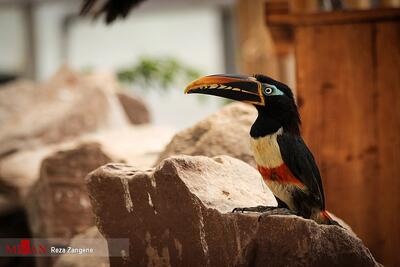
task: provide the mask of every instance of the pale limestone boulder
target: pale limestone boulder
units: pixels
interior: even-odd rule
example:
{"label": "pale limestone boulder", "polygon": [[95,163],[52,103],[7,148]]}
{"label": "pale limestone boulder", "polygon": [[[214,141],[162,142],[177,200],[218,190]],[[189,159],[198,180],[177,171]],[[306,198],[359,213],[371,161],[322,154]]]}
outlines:
{"label": "pale limestone boulder", "polygon": [[40,177],[30,191],[26,200],[26,208],[32,233],[35,238],[63,238],[67,240],[79,233],[94,225],[94,219],[89,199],[84,181],[84,177],[90,172],[100,166],[110,162],[111,160],[101,149],[99,144],[95,143],[87,143],[72,149],[57,152],[43,160],[40,170]]}
{"label": "pale limestone boulder", "polygon": [[170,156],[175,155],[202,155],[211,157],[219,155],[228,155],[242,160],[255,167],[255,163],[250,146],[250,129],[257,116],[257,111],[253,106],[241,103],[233,103],[224,107],[220,110],[201,121],[197,123],[192,127],[178,132],[160,155],[157,163]]}
{"label": "pale limestone boulder", "polygon": [[[25,209],[28,216],[28,220],[31,233],[34,238],[48,238],[51,245],[62,245],[67,246],[71,238],[94,225],[94,218],[91,207],[84,180],[85,175],[96,168],[111,161],[111,159],[105,155],[97,143],[87,143],[78,146],[73,149],[59,151],[45,158],[42,162],[40,169],[40,176],[38,180],[31,188],[25,200]],[[52,266],[57,258],[53,257],[46,258],[40,257],[36,257],[36,266]],[[57,238],[57,241],[52,241],[51,238]]]}
{"label": "pale limestone boulder", "polygon": [[112,266],[344,266],[378,266],[368,249],[363,245],[362,241],[341,227],[335,226],[319,225],[313,221],[294,216],[264,216],[259,221],[259,214],[251,213],[230,213],[234,207],[262,205],[276,205],[273,195],[263,184],[262,179],[255,169],[241,161],[227,156],[209,158],[202,156],[180,156],[169,158],[161,162],[156,168],[142,171],[124,164],[109,164],[101,167],[87,176],[87,185],[98,228],[106,238],[124,237],[130,239],[129,257],[113,258]]}
{"label": "pale limestone boulder", "polygon": [[[147,125],[142,125],[138,126],[130,126],[121,128],[114,130],[107,130],[85,135],[71,141],[43,146],[37,148],[24,150],[5,157],[0,162],[0,181],[7,190],[3,190],[0,195],[0,214],[17,208],[24,205],[27,193],[39,178],[40,168],[42,161],[60,151],[75,149],[83,144],[95,142],[99,144],[102,152],[110,158],[112,162],[124,162],[142,168],[147,168],[151,166],[158,157],[159,153],[162,151],[173,135],[175,131],[170,128]],[[86,172],[83,177],[87,174]]]}
{"label": "pale limestone boulder", "polygon": [[[91,78],[63,67],[48,81],[37,84],[31,82],[19,81],[9,83],[0,90],[0,158],[18,151],[35,147],[45,144],[58,143],[79,136],[84,133],[92,132],[101,129],[120,127],[128,124],[127,118],[115,94],[109,93]],[[107,83],[102,85],[107,88]]]}

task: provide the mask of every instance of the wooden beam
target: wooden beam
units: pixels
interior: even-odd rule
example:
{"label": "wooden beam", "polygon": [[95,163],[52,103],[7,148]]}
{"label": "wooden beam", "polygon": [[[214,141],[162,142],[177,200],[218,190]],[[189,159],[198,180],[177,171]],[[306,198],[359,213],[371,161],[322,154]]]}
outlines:
{"label": "wooden beam", "polygon": [[289,3],[290,14],[291,13],[303,13],[316,12],[320,10],[320,1],[318,0],[296,0],[292,1],[288,1]]}
{"label": "wooden beam", "polygon": [[307,14],[288,14],[284,15],[278,14],[270,14],[266,13],[266,24],[270,26],[278,26],[289,25],[296,26],[319,25],[331,25],[335,24],[358,23],[367,23],[379,21],[387,21],[400,20],[400,8],[383,8],[379,9],[373,9],[352,11],[346,10],[330,12],[322,12]]}
{"label": "wooden beam", "polygon": [[241,71],[249,74],[260,73],[268,74],[275,77],[278,77],[278,68],[276,58],[274,51],[274,45],[269,31],[264,24],[264,5],[265,1],[261,0],[254,0],[250,1],[246,0],[239,0],[236,5],[236,19],[238,31],[239,45],[238,57],[239,59],[239,66]]}

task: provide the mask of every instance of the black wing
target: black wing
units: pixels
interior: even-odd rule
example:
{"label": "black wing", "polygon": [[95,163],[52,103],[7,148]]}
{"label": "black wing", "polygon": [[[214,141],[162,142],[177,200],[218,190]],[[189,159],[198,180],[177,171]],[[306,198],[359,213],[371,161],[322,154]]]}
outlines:
{"label": "black wing", "polygon": [[[84,0],[83,5],[81,9],[81,14],[84,15],[92,13],[97,17],[99,15],[104,13],[106,16],[106,24],[113,22],[116,18],[121,17],[123,18],[126,17],[130,10],[135,6],[144,1],[145,0],[108,0],[104,1],[100,0]],[[99,3],[102,5],[98,8]]]}
{"label": "black wing", "polygon": [[323,188],[320,173],[316,164],[313,156],[311,152],[306,145],[301,137],[292,135],[292,134],[285,133],[281,135],[278,135],[277,140],[283,160],[293,174],[298,179],[306,186],[314,197],[317,202],[321,204],[320,208],[323,210],[325,209],[325,201]]}

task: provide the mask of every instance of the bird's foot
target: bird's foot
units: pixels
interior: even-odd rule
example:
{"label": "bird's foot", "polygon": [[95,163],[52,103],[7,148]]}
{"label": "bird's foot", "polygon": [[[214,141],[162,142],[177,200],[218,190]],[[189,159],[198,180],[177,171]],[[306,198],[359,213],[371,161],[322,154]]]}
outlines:
{"label": "bird's foot", "polygon": [[277,215],[298,215],[298,213],[294,211],[287,209],[288,208],[275,207],[275,209],[270,210],[263,212],[263,214],[258,217],[258,221],[261,221],[262,218],[266,216]]}
{"label": "bird's foot", "polygon": [[254,207],[234,208],[232,212],[234,213],[237,212],[257,212],[261,213],[266,212],[270,210],[276,209],[279,207],[269,206],[260,206],[262,205]]}
{"label": "bird's foot", "polygon": [[298,213],[287,208],[282,207],[278,206],[257,206],[255,207],[254,207],[234,208],[232,212],[234,213],[237,212],[252,212],[263,213],[258,217],[258,221],[260,221],[264,216],[277,215],[298,215]]}

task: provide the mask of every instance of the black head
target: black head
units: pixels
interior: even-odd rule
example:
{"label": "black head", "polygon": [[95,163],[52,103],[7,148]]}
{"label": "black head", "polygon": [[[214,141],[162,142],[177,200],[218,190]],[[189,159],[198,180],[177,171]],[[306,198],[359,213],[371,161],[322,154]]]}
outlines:
{"label": "black head", "polygon": [[187,86],[185,93],[189,94],[194,93],[214,95],[230,99],[245,102],[254,105],[258,111],[258,117],[251,130],[251,134],[254,138],[267,135],[277,131],[283,127],[283,131],[298,135],[299,131],[300,119],[296,104],[292,92],[288,86],[269,77],[258,74],[253,76],[237,75],[224,75],[212,75],[203,77],[194,81]]}
{"label": "black head", "polygon": [[263,136],[275,132],[282,127],[283,131],[298,135],[300,134],[300,128],[301,121],[297,106],[291,89],[285,84],[275,80],[267,76],[259,74],[253,75],[262,85],[263,90],[262,90],[265,101],[265,105],[254,105],[257,109],[259,114],[256,123],[252,126],[251,136],[256,137]]}

